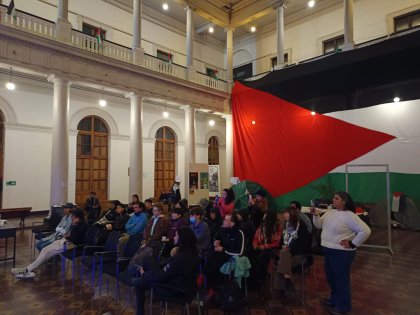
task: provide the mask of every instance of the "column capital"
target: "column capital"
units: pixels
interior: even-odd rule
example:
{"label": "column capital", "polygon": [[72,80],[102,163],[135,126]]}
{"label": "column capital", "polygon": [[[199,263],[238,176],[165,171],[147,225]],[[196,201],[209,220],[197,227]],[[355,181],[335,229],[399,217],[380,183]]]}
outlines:
{"label": "column capital", "polygon": [[51,74],[47,76],[47,81],[55,83],[55,82],[60,83],[66,84],[70,85],[71,83],[70,79],[67,78],[63,76],[55,74]]}
{"label": "column capital", "polygon": [[185,4],[184,7],[184,11],[191,10],[193,10],[192,6],[190,5],[192,4]]}
{"label": "column capital", "polygon": [[180,108],[185,111],[195,111],[195,107],[194,107],[190,105],[182,105]]}
{"label": "column capital", "polygon": [[134,99],[142,99],[146,96],[142,94],[137,92],[130,92],[124,95],[125,98]]}
{"label": "column capital", "polygon": [[232,114],[226,114],[221,117],[223,118],[227,121],[232,121]]}
{"label": "column capital", "polygon": [[285,0],[282,0],[280,1],[274,5],[274,9],[282,8],[285,9],[287,8],[287,5]]}

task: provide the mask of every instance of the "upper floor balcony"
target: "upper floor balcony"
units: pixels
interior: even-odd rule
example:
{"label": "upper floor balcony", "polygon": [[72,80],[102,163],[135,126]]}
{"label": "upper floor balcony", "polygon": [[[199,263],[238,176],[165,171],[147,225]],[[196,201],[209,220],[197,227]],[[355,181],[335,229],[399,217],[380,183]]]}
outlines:
{"label": "upper floor balcony", "polygon": [[[143,68],[171,77],[187,81],[221,92],[228,92],[228,83],[222,79],[226,77],[226,71],[223,69],[217,69],[213,76],[197,71],[192,74],[188,72],[187,67],[169,61],[165,61],[146,53],[145,52],[140,64],[135,62],[132,49],[122,45],[105,40],[100,40],[93,36],[88,35],[71,28],[71,34],[68,41],[64,41],[64,43],[96,55],[111,58],[129,64],[134,64]],[[50,40],[62,42],[59,38],[57,30],[57,24],[52,21],[18,10],[14,16],[7,14],[7,6],[0,4],[0,24],[39,36]],[[195,65],[201,62],[197,60],[194,60]]]}

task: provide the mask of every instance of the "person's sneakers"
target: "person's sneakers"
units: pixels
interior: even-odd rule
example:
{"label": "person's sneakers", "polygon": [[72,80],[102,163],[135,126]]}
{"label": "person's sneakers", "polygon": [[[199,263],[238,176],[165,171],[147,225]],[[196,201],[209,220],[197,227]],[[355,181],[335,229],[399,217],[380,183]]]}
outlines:
{"label": "person's sneakers", "polygon": [[323,298],[322,300],[321,298],[321,303],[328,306],[333,307],[336,305],[332,303],[331,299],[327,298]]}
{"label": "person's sneakers", "polygon": [[9,271],[14,275],[16,275],[27,271],[26,267],[22,267],[24,268],[13,268]]}
{"label": "person's sneakers", "polygon": [[35,273],[33,272],[25,271],[21,273],[20,273],[14,276],[18,279],[30,279],[35,277]]}

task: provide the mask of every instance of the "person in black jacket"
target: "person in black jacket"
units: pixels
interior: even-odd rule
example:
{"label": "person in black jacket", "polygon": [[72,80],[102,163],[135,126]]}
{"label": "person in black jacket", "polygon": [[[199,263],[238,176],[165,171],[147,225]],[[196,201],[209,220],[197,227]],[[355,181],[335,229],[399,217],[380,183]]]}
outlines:
{"label": "person in black jacket", "polygon": [[97,220],[98,220],[99,217],[101,212],[101,208],[100,203],[96,195],[96,192],[92,191],[91,190],[89,198],[86,199],[85,206],[85,210],[87,213],[87,218],[89,222],[93,222]]}
{"label": "person in black jacket", "polygon": [[279,260],[277,268],[278,278],[276,285],[282,294],[290,288],[292,287],[291,279],[292,269],[300,264],[301,259],[300,255],[309,255],[311,251],[312,236],[309,233],[304,221],[300,220],[299,212],[296,208],[288,207],[283,213],[285,221],[283,229],[282,239],[280,240],[281,250],[279,256]]}
{"label": "person in black jacket", "polygon": [[[131,280],[136,289],[136,294],[137,308],[136,315],[145,315],[144,305],[145,307],[145,291],[151,287],[155,283],[159,283],[169,285],[178,288],[184,288],[188,290],[188,285],[195,285],[195,272],[194,267],[198,264],[199,258],[197,248],[197,243],[195,235],[187,226],[179,229],[175,235],[174,242],[178,249],[173,257],[171,257],[162,268],[154,261],[152,257],[148,257],[143,260],[143,265],[138,267],[139,276]],[[193,281],[187,281],[194,275]]]}
{"label": "person in black jacket", "polygon": [[105,224],[104,228],[103,228],[99,234],[97,241],[97,245],[104,245],[109,235],[112,231],[116,231],[125,232],[125,225],[128,221],[130,217],[129,216],[126,212],[125,206],[123,204],[119,204],[116,209],[115,214],[114,222]]}
{"label": "person in black jacket", "polygon": [[69,234],[64,235],[62,239],[54,241],[53,243],[43,248],[40,253],[38,257],[30,264],[26,267],[20,268],[12,268],[11,272],[16,278],[23,279],[32,278],[36,275],[33,271],[44,262],[57,255],[61,253],[66,249],[71,248],[72,244],[77,245],[82,244],[84,240],[84,236],[88,226],[84,218],[84,211],[81,209],[76,209],[72,214],[72,225]]}
{"label": "person in black jacket", "polygon": [[207,285],[209,289],[206,298],[208,300],[212,298],[215,294],[215,289],[220,285],[221,275],[219,271],[220,267],[228,261],[231,257],[236,255],[241,256],[243,253],[245,244],[244,235],[239,226],[239,222],[236,213],[231,214],[226,214],[222,227],[219,229],[214,242],[214,252],[211,252],[208,256],[206,265],[204,269],[204,273],[207,277]]}

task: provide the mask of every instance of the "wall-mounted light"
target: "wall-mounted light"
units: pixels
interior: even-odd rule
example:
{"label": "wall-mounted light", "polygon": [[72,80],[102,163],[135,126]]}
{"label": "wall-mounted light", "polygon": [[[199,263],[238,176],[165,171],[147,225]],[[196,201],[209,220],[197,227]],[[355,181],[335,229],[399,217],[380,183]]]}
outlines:
{"label": "wall-mounted light", "polygon": [[398,97],[394,97],[393,101],[396,103],[400,102],[400,98]]}
{"label": "wall-mounted light", "polygon": [[169,117],[169,113],[166,108],[166,100],[165,102],[165,106],[164,110],[162,114],[164,118],[168,118]]}
{"label": "wall-mounted light", "polygon": [[105,107],[107,104],[107,102],[104,98],[103,94],[104,88],[102,88],[101,97],[99,101],[99,105],[102,107]]}
{"label": "wall-mounted light", "polygon": [[313,8],[315,4],[315,0],[311,0],[309,1],[308,2],[308,6],[309,8]]}
{"label": "wall-mounted light", "polygon": [[210,120],[208,121],[210,122],[208,122],[210,126],[214,126],[215,125],[215,121],[212,119]]}
{"label": "wall-mounted light", "polygon": [[214,32],[214,28],[211,24],[208,29],[209,34],[210,33],[213,33]]}
{"label": "wall-mounted light", "polygon": [[10,68],[9,76],[9,80],[8,83],[7,81],[5,85],[8,90],[13,90],[17,87],[16,86],[12,81],[12,68]]}
{"label": "wall-mounted light", "polygon": [[255,31],[256,33],[256,26],[252,25],[250,29],[250,31],[254,33]]}
{"label": "wall-mounted light", "polygon": [[162,6],[163,10],[167,11],[169,9],[169,5],[167,3],[163,3]]}

